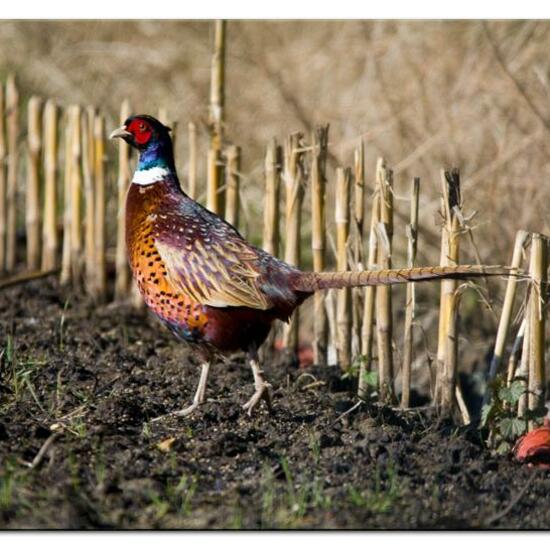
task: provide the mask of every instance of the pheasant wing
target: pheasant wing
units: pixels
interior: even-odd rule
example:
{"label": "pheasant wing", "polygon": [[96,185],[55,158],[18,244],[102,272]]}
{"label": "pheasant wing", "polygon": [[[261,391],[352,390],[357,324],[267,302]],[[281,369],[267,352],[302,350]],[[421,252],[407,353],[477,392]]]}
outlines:
{"label": "pheasant wing", "polygon": [[168,279],[176,289],[198,303],[214,307],[246,307],[262,310],[270,309],[273,305],[261,288],[259,282],[261,272],[258,252],[245,243],[229,239],[221,243],[205,243],[200,237],[187,244],[185,250],[159,239],[155,243],[166,269]]}

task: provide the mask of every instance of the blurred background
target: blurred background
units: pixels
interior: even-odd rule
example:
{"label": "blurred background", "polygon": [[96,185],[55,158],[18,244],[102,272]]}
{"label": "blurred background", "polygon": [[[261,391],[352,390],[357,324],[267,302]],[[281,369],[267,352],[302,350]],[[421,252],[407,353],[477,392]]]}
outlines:
{"label": "blurred background", "polygon": [[[227,28],[226,87],[226,139],[242,147],[242,190],[246,201],[242,231],[256,243],[260,242],[263,187],[263,160],[268,140],[276,136],[280,143],[292,131],[303,131],[307,136],[319,124],[330,124],[329,206],[336,165],[353,165],[353,151],[362,135],[365,141],[367,181],[372,188],[377,157],[384,156],[395,172],[396,208],[402,217],[396,219],[394,266],[404,265],[406,248],[405,225],[409,209],[409,187],[412,176],[421,177],[419,264],[438,264],[440,243],[439,214],[440,169],[455,166],[461,170],[465,214],[478,212],[470,221],[482,261],[490,264],[509,263],[517,229],[550,233],[550,165],[548,151],[550,140],[550,22],[546,21],[229,21]],[[73,103],[97,105],[109,118],[109,130],[116,126],[121,102],[128,97],[134,112],[158,113],[159,108],[167,109],[169,119],[177,123],[176,159],[182,181],[186,178],[187,122],[196,121],[200,132],[200,176],[205,177],[209,88],[214,27],[212,21],[4,21],[0,22],[0,77],[14,71],[24,100],[33,94],[55,99],[62,107]],[[488,313],[487,330],[478,337],[465,333],[478,360],[489,347],[497,318]],[[437,311],[432,300],[422,321],[428,331],[436,326]],[[304,217],[304,267],[309,266],[309,216]],[[473,248],[464,241],[462,262],[475,262]],[[421,290],[421,294],[435,296],[439,290],[435,284]],[[329,210],[327,215],[330,232],[334,216]],[[479,317],[479,305],[470,314]],[[395,308],[399,313],[400,289]],[[116,160],[114,145],[109,153]]]}
{"label": "blurred background", "polygon": [[[544,21],[230,21],[227,28],[226,137],[243,147],[244,188],[250,195],[251,216],[262,188],[263,157],[267,141],[274,136],[282,140],[291,130],[309,132],[318,124],[330,123],[330,147],[336,162],[350,166],[359,135],[365,137],[368,174],[373,178],[376,159],[382,154],[395,169],[397,189],[407,190],[411,176],[422,177],[421,212],[423,230],[434,229],[440,168],[454,166],[461,169],[466,207],[481,212],[475,220],[481,249],[494,263],[508,260],[515,232],[519,228],[549,233],[549,186],[544,184],[550,173],[547,151],[550,134],[550,61],[547,54],[550,44],[550,22]],[[4,21],[0,23],[0,68],[3,78],[10,70],[16,73],[22,94],[56,98],[61,105],[76,103],[98,105],[115,123],[121,101],[128,97],[134,111],[156,113],[161,106],[167,109],[169,118],[179,123],[177,161],[182,171],[185,167],[187,121],[199,123],[205,143],[213,32],[212,21]],[[420,248],[420,259],[434,260],[438,245],[426,236]]]}

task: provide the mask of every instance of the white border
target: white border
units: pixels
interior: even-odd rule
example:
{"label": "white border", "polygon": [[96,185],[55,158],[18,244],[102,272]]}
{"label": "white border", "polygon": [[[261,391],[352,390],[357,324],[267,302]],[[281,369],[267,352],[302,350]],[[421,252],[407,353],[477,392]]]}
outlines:
{"label": "white border", "polygon": [[523,0],[519,2],[484,2],[477,0],[462,0],[458,2],[450,2],[443,0],[386,0],[382,2],[363,0],[339,0],[330,2],[285,0],[266,2],[246,0],[212,0],[205,2],[195,2],[172,0],[95,0],[91,2],[70,2],[34,0],[19,0],[15,2],[2,2],[0,17],[7,19],[90,19],[211,19],[216,18],[239,19],[287,18],[296,19],[340,19],[361,18],[426,19],[459,18],[478,19],[482,18],[517,19],[550,18],[550,3],[539,0]]}

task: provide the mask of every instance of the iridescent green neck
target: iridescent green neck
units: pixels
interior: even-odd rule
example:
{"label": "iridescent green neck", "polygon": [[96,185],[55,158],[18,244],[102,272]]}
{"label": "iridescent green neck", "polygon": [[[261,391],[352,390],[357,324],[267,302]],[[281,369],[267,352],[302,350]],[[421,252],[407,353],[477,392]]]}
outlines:
{"label": "iridescent green neck", "polygon": [[170,141],[166,142],[157,141],[148,145],[146,149],[140,151],[139,161],[136,169],[141,171],[156,168],[163,168],[169,171],[175,172],[172,145]]}

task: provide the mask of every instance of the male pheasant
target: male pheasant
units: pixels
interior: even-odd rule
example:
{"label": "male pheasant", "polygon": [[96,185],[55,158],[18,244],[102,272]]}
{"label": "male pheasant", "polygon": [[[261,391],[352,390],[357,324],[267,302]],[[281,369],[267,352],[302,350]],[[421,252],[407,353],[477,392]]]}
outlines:
{"label": "male pheasant", "polygon": [[146,304],[176,336],[192,345],[202,361],[200,380],[193,402],[188,408],[170,414],[181,416],[189,415],[204,401],[210,362],[215,354],[241,350],[247,351],[254,378],[255,392],[244,407],[250,414],[262,397],[270,407],[268,384],[264,379],[259,365],[257,351],[268,335],[273,321],[277,319],[287,321],[297,307],[317,290],[451,278],[463,278],[482,273],[481,268],[475,266],[433,267],[353,272],[303,272],[247,242],[234,227],[187,196],[181,189],[175,169],[170,129],[151,116],[138,114],[127,119],[122,127],[111,133],[110,138],[121,138],[139,151],[139,162],[128,191],[126,203],[126,239],[129,262],[135,279]]}

